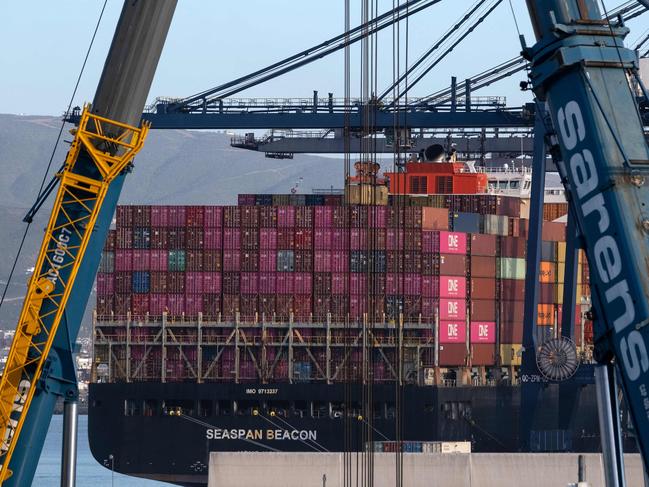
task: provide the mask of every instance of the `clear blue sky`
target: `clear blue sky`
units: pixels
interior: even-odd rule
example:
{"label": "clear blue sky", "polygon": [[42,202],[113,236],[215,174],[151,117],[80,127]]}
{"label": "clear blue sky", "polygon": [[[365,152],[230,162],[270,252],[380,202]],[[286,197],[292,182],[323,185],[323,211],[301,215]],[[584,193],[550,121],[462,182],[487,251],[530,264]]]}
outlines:
{"label": "clear blue sky", "polygon": [[[157,96],[188,96],[256,69],[342,32],[343,28],[343,0],[254,0],[220,1],[180,0],[150,95],[150,101]],[[57,115],[63,112],[70,96],[103,1],[99,0],[23,0],[1,2],[0,13],[3,23],[0,33],[0,113]],[[505,0],[487,20],[416,88],[412,95],[425,95],[448,85],[451,75],[465,78],[515,56],[520,49],[512,14]],[[318,62],[282,78],[254,88],[238,95],[256,97],[310,97],[316,89],[324,96],[330,91],[341,97],[343,92],[342,53]],[[473,4],[473,0],[443,0],[440,4],[414,16],[410,23],[410,55],[413,60],[429,47]],[[110,0],[75,102],[79,104],[92,99],[123,1]],[[382,53],[379,59],[380,88],[392,81],[392,31],[387,28],[379,38]],[[518,92],[519,76],[484,89],[480,94],[507,96],[509,104],[519,104],[527,100],[529,95]],[[524,0],[513,0],[519,25],[531,44],[532,36]],[[629,40],[634,42],[649,26],[649,14],[629,23],[632,30]],[[360,0],[351,0],[356,25],[360,12]],[[390,9],[394,0],[379,0],[380,12]],[[609,10],[623,0],[604,0]],[[358,81],[352,81],[352,89],[358,92]],[[355,55],[356,74],[361,70]]]}

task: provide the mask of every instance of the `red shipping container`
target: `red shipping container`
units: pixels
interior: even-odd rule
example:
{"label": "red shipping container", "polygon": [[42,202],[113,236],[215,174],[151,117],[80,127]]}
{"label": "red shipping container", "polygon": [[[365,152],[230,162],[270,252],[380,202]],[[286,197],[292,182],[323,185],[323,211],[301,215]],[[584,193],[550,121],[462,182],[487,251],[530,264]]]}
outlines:
{"label": "red shipping container", "polygon": [[421,271],[422,275],[435,275],[439,273],[439,254],[425,253],[421,253]]}
{"label": "red shipping container", "polygon": [[333,208],[329,206],[316,206],[314,209],[315,227],[320,229],[325,228],[331,228],[333,225]]}
{"label": "red shipping container", "polygon": [[497,254],[497,238],[495,235],[479,234],[472,234],[471,239],[470,252],[472,256],[482,256],[495,257]]}
{"label": "red shipping container", "polygon": [[294,277],[293,273],[280,272],[276,274],[276,289],[278,294],[293,294],[294,281]]}
{"label": "red shipping container", "polygon": [[205,206],[186,206],[186,225],[190,227],[204,227],[205,210]]}
{"label": "red shipping container", "polygon": [[[311,304],[311,294],[305,295],[298,295],[294,296],[293,301],[293,311],[296,319],[301,320],[306,320],[310,319],[312,311]],[[305,335],[305,332],[310,331],[309,329],[302,330],[302,334]]]}
{"label": "red shipping container", "polygon": [[184,312],[184,304],[185,298],[184,294],[167,294],[167,307],[169,315],[174,316],[181,316]]}
{"label": "red shipping container", "polygon": [[258,288],[260,293],[265,294],[274,294],[276,291],[276,272],[262,272],[258,274]]}
{"label": "red shipping container", "polygon": [[139,319],[145,318],[148,313],[149,309],[149,294],[133,294],[131,298],[131,312],[132,318]]}
{"label": "red shipping container", "polygon": [[262,206],[259,210],[259,223],[261,227],[270,228],[275,228],[277,225],[277,208],[272,206]]}
{"label": "red shipping container", "polygon": [[332,230],[329,228],[314,228],[314,248],[317,250],[330,250],[332,247]]}
{"label": "red shipping container", "polygon": [[240,274],[235,272],[224,272],[223,275],[222,280],[223,294],[238,294],[240,291]]}
{"label": "red shipping container", "polygon": [[[150,270],[150,250],[132,250],[132,271],[145,271]],[[118,270],[123,270],[119,269],[115,268]]]}
{"label": "red shipping container", "polygon": [[167,272],[150,272],[150,291],[153,293],[166,293],[168,289],[167,280]]}
{"label": "red shipping container", "polygon": [[[166,271],[168,267],[168,252],[165,250],[150,250],[150,271]],[[144,270],[149,270],[147,269],[141,269]]]}
{"label": "red shipping container", "polygon": [[520,322],[501,322],[500,327],[500,341],[502,344],[511,343],[518,344],[522,343],[523,337],[523,330],[524,326],[522,321]]}
{"label": "red shipping container", "polygon": [[472,321],[470,325],[471,328],[470,333],[470,337],[471,343],[486,343],[491,344],[496,343],[496,322],[484,322]]}
{"label": "red shipping container", "polygon": [[283,250],[290,250],[295,248],[295,231],[291,228],[279,228],[277,231],[277,248]]}
{"label": "red shipping container", "polygon": [[312,294],[312,274],[303,272],[295,272],[294,275],[294,294]]}
{"label": "red shipping container", "polygon": [[215,321],[220,313],[221,312],[220,305],[220,294],[205,294],[202,296],[203,300],[202,308],[203,308],[204,319],[211,321]]}
{"label": "red shipping container", "polygon": [[169,272],[166,276],[167,288],[170,293],[185,293],[185,273],[179,272]]}
{"label": "red shipping container", "polygon": [[466,324],[462,321],[440,321],[439,326],[439,341],[444,344],[451,343],[466,343]]}
{"label": "red shipping container", "polygon": [[341,322],[345,320],[347,316],[348,312],[348,300],[346,295],[332,295],[330,305],[330,310],[332,321],[336,322]]}
{"label": "red shipping container", "polygon": [[348,228],[350,220],[349,217],[349,207],[345,206],[338,207],[333,207],[333,227],[341,229]]}
{"label": "red shipping container", "polygon": [[403,274],[390,272],[386,274],[385,282],[386,282],[385,288],[388,295],[396,295],[403,294]]}
{"label": "red shipping container", "polygon": [[296,229],[294,235],[295,249],[300,250],[307,250],[313,248],[313,231],[309,229]]}
{"label": "red shipping container", "polygon": [[241,224],[240,212],[240,208],[236,206],[227,206],[223,208],[223,226],[227,228],[240,228]]}
{"label": "red shipping container", "polygon": [[[246,320],[250,320],[255,318],[258,311],[258,300],[256,294],[250,295],[242,294],[240,297],[240,312],[241,318]],[[243,355],[243,360],[249,359],[249,356],[246,354]],[[248,339],[252,339],[249,334],[251,332],[247,331]],[[242,360],[242,366],[244,363]]]}
{"label": "red shipping container", "polygon": [[248,272],[257,272],[259,269],[259,253],[252,251],[242,251],[240,255],[240,270]]}
{"label": "red shipping container", "polygon": [[240,209],[241,221],[241,226],[249,228],[255,228],[259,226],[259,208],[255,206],[249,206]]}
{"label": "red shipping container", "polygon": [[204,272],[203,277],[203,292],[217,294],[221,292],[221,274],[217,272]]}
{"label": "red shipping container", "polygon": [[327,315],[330,311],[330,302],[331,298],[327,295],[317,295],[313,297],[313,309],[314,319],[324,321],[327,319]]}
{"label": "red shipping container", "polygon": [[487,300],[471,300],[470,304],[471,308],[471,320],[474,321],[486,322],[491,321],[495,321],[496,317],[496,301],[489,299]]}
{"label": "red shipping container", "polygon": [[427,275],[421,275],[421,289],[422,297],[429,298],[438,298],[440,293],[439,279],[437,276]]}
{"label": "red shipping container", "polygon": [[369,206],[368,209],[368,223],[370,228],[383,229],[387,227],[387,207],[383,206]]}
{"label": "red shipping container", "polygon": [[294,272],[306,272],[310,273],[313,272],[313,251],[299,250],[294,252]]}
{"label": "red shipping container", "polygon": [[168,225],[171,227],[184,227],[186,224],[186,206],[168,206]]}
{"label": "red shipping container", "polygon": [[248,294],[258,294],[258,273],[252,272],[241,272],[241,283],[240,285],[241,293]]}
{"label": "red shipping container", "polygon": [[222,226],[222,222],[223,208],[219,206],[208,206],[204,208],[204,226],[207,228],[219,228]]}
{"label": "red shipping container", "polygon": [[152,227],[150,233],[150,248],[155,249],[168,249],[169,247],[167,232],[167,228],[156,227]]}
{"label": "red shipping container", "polygon": [[232,272],[240,270],[240,251],[236,250],[223,250],[223,270],[226,272]]}
{"label": "red shipping container", "polygon": [[211,272],[220,271],[222,267],[221,264],[221,252],[217,250],[204,250],[203,253],[203,270],[207,272]]}
{"label": "red shipping container", "polygon": [[382,295],[386,294],[386,274],[374,274],[370,276],[368,282],[368,289],[370,294],[375,296]]}
{"label": "red shipping container", "polygon": [[327,250],[316,250],[314,253],[314,272],[331,272],[331,252]]}
{"label": "red shipping container", "polygon": [[447,254],[467,254],[467,234],[460,232],[454,232],[440,231],[440,252]]}
{"label": "red shipping container", "polygon": [[326,273],[318,272],[313,275],[313,289],[314,294],[321,295],[331,295],[331,273]]}
{"label": "red shipping container", "polygon": [[314,211],[312,206],[295,206],[295,228],[313,228]]}
{"label": "red shipping container", "polygon": [[109,230],[106,239],[104,243],[103,251],[114,251],[116,247],[116,230]]}
{"label": "red shipping container", "polygon": [[422,229],[422,207],[406,207],[405,212],[405,224],[407,228],[414,229]]}
{"label": "red shipping container", "polygon": [[203,271],[203,252],[199,250],[186,250],[185,253],[185,270],[190,271]]}
{"label": "red shipping container", "polygon": [[434,318],[435,312],[437,307],[437,303],[435,299],[430,297],[422,297],[421,304],[421,309],[422,319],[430,321]]}
{"label": "red shipping container", "polygon": [[457,255],[441,254],[439,257],[439,271],[440,275],[459,276],[466,276],[466,256],[462,255]]}
{"label": "red shipping container", "polygon": [[420,230],[412,229],[407,229],[405,232],[405,236],[404,247],[406,250],[417,251],[422,251],[422,235]]}
{"label": "red shipping container", "polygon": [[151,207],[147,205],[138,205],[133,207],[133,222],[134,226],[147,227],[151,227]]}
{"label": "red shipping container", "polygon": [[261,228],[259,231],[259,248],[267,250],[277,250],[277,228]]}
{"label": "red shipping container", "polygon": [[[500,322],[523,322],[524,316],[524,301],[511,301],[501,300],[500,303],[501,308],[500,317]],[[515,342],[507,342],[510,343],[517,343]]]}
{"label": "red shipping container", "polygon": [[363,294],[367,294],[367,275],[362,274],[352,273],[349,279],[350,293],[353,295]]}
{"label": "red shipping container", "polygon": [[454,320],[464,320],[466,317],[466,304],[464,298],[456,299],[440,298],[440,319],[445,321]]}
{"label": "red shipping container", "polygon": [[116,249],[129,249],[133,247],[133,232],[132,228],[128,227],[118,227],[116,230]]}
{"label": "red shipping container", "polygon": [[388,228],[386,231],[386,250],[401,250],[405,248],[405,239],[404,230],[400,229]]}
{"label": "red shipping container", "polygon": [[269,272],[276,271],[277,267],[277,251],[273,250],[267,251],[259,251],[259,270],[263,272]]}
{"label": "red shipping container", "polygon": [[477,278],[482,277],[496,279],[497,262],[497,258],[492,257],[472,255],[470,261],[470,269],[471,277]]}
{"label": "red shipping container", "polygon": [[387,210],[387,223],[388,227],[393,228],[403,227],[405,223],[405,208],[400,206],[389,206]]}
{"label": "red shipping container", "polygon": [[292,312],[293,300],[293,295],[280,295],[282,294],[276,296],[275,301],[275,312],[277,318],[283,320],[287,320]]}
{"label": "red shipping container", "polygon": [[362,320],[364,314],[368,312],[367,296],[363,295],[354,295],[352,294],[349,299],[349,312],[351,320]]}
{"label": "red shipping container", "polygon": [[526,254],[527,244],[527,239],[522,237],[500,237],[500,256],[504,257],[525,258]]}
{"label": "red shipping container", "polygon": [[332,230],[331,246],[331,250],[348,251],[350,247],[350,236],[349,229],[336,229],[338,228]]}
{"label": "red shipping container", "polygon": [[501,292],[501,299],[504,301],[523,301],[525,294],[525,280],[505,279],[499,280],[500,284]]}
{"label": "red shipping container", "polygon": [[334,251],[331,254],[331,272],[349,272],[349,253],[346,251],[342,251],[338,252]]}
{"label": "red shipping container", "polygon": [[496,280],[488,278],[471,278],[471,299],[488,300],[496,300]]}
{"label": "red shipping container", "polygon": [[190,249],[199,250],[203,248],[204,244],[204,237],[203,228],[190,227],[185,230],[186,249]]}
{"label": "red shipping container", "polygon": [[426,230],[448,230],[449,218],[449,213],[447,208],[443,208],[422,207],[422,228]]}
{"label": "red shipping container", "polygon": [[151,226],[156,227],[165,227],[169,226],[169,206],[153,206],[151,209]]}
{"label": "red shipping container", "polygon": [[128,227],[133,226],[133,206],[125,206],[119,205],[121,206],[117,206],[116,213],[116,219],[117,227]]}
{"label": "red shipping container", "polygon": [[349,290],[349,274],[343,273],[331,273],[331,282],[332,294],[340,295],[344,295],[348,294]]}
{"label": "red shipping container", "polygon": [[277,206],[277,227],[292,228],[295,226],[295,207],[289,206]]}
{"label": "red shipping container", "polygon": [[119,249],[115,251],[115,271],[133,271],[133,250],[123,250]]}
{"label": "red shipping container", "polygon": [[131,310],[131,294],[113,294],[113,311],[116,317],[126,317],[128,312]]}
{"label": "red shipping container", "polygon": [[150,295],[149,304],[149,309],[150,315],[157,317],[161,316],[167,309],[167,298],[166,294],[155,293]]}
{"label": "red shipping container", "polygon": [[440,246],[440,236],[439,232],[433,231],[422,231],[422,251],[430,253],[438,253]]}
{"label": "red shipping container", "polygon": [[557,242],[566,240],[566,224],[557,222],[550,222],[544,221],[542,229],[542,240],[547,241],[555,241]]}
{"label": "red shipping container", "polygon": [[185,294],[199,294],[203,293],[203,273],[199,272],[187,272],[185,276]]}
{"label": "red shipping container", "polygon": [[350,231],[350,250],[363,250],[368,248],[367,230],[363,229],[356,228],[352,228]]}
{"label": "red shipping container", "polygon": [[557,295],[556,286],[554,283],[539,283],[539,303],[552,304],[556,302],[556,293]]}
{"label": "red shipping container", "polygon": [[496,364],[496,348],[494,344],[488,344],[480,343],[471,346],[471,364],[474,366],[488,366]]}
{"label": "red shipping container", "polygon": [[167,241],[169,249],[186,249],[186,234],[184,228],[175,227],[171,227],[167,229]]}
{"label": "red shipping container", "polygon": [[[259,295],[258,304],[260,318],[265,320],[272,319],[272,317],[275,313],[275,296],[272,294],[263,294]],[[270,360],[268,353],[272,351],[267,350],[267,358]]]}
{"label": "red shipping container", "polygon": [[114,293],[114,278],[113,274],[98,273],[96,279],[97,295],[106,295]]}
{"label": "red shipping container", "polygon": [[457,276],[440,276],[439,279],[440,283],[439,288],[441,298],[466,298],[466,278]]}

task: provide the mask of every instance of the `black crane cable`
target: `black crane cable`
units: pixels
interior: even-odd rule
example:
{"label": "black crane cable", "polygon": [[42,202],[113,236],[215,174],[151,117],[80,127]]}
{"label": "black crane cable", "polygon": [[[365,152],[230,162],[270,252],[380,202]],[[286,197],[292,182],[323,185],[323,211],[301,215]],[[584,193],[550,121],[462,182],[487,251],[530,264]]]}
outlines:
{"label": "black crane cable", "polygon": [[[55,185],[50,182],[44,192],[45,183],[48,177],[63,131],[75,97],[92,48],[100,25],[103,17],[108,0],[104,0],[99,16],[97,21],[87,50],[79,73],[68,105],[60,127],[45,171],[42,179],[36,199],[37,203],[40,202],[39,208],[44,201],[42,198],[44,194],[49,194]],[[1,309],[10,285],[29,230],[33,219],[33,214],[31,211],[25,219],[26,226],[14,260],[4,289],[0,301],[0,309]]]}

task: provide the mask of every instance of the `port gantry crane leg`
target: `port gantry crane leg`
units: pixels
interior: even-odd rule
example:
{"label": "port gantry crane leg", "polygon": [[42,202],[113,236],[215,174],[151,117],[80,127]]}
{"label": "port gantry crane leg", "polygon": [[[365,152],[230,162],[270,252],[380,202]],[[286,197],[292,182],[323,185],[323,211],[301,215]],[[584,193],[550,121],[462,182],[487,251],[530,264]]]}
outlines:
{"label": "port gantry crane leg", "polygon": [[[85,308],[93,283],[103,246],[127,169],[144,142],[148,126],[137,128],[177,0],[141,0],[125,2],[92,106],[85,108],[62,171],[58,175],[59,187],[33,275],[30,280],[15,336],[0,383],[0,418],[4,432],[0,448],[0,484],[4,486],[26,486],[31,484],[56,401],[61,396],[74,404],[77,392],[75,369],[72,355]],[[68,485],[74,485],[74,472],[70,470],[63,476]],[[74,462],[68,462],[73,470]]]}
{"label": "port gantry crane leg", "polygon": [[624,25],[603,20],[596,0],[526,0],[537,42],[531,49],[524,45],[523,54],[531,63],[530,77],[536,97],[547,106],[553,129],[551,150],[569,197],[570,211],[582,236],[590,267],[592,301],[595,318],[595,358],[600,365],[596,367],[596,381],[598,390],[602,444],[605,455],[606,485],[620,487],[625,485],[618,415],[611,412],[617,407],[614,379],[618,376],[636,433],[636,439],[646,468],[649,451],[649,287],[649,149],[644,137],[642,120],[628,74],[638,72],[637,53],[624,47],[623,39],[629,31]]}

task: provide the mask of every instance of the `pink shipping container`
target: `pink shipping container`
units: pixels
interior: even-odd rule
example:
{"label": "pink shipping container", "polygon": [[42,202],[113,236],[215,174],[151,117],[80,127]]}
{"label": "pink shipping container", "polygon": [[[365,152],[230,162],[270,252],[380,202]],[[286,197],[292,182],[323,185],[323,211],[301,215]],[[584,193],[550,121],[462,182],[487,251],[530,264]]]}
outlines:
{"label": "pink shipping container", "polygon": [[168,206],[168,226],[173,227],[184,227],[186,224],[186,206]]}
{"label": "pink shipping container", "polygon": [[314,253],[314,272],[331,272],[331,252],[328,250],[316,250]]}
{"label": "pink shipping container", "polygon": [[386,231],[386,250],[401,250],[405,248],[404,231],[400,229],[388,228]]}
{"label": "pink shipping container", "polygon": [[445,298],[466,298],[466,278],[457,276],[440,276],[440,297]]}
{"label": "pink shipping container", "polygon": [[332,230],[331,245],[331,250],[348,251],[349,249],[350,242],[349,235],[349,229],[341,229],[337,228]]}
{"label": "pink shipping container", "polygon": [[155,316],[161,316],[167,309],[167,295],[159,293],[154,293],[150,295],[149,305],[149,309],[150,315]]}
{"label": "pink shipping container", "polygon": [[[438,276],[426,275],[421,275],[421,291],[422,297],[427,298],[438,298],[440,293],[440,285]],[[423,308],[423,302],[422,305]]]}
{"label": "pink shipping container", "polygon": [[290,228],[294,227],[295,223],[295,207],[291,206],[278,206],[277,209],[277,223],[278,227],[283,227]]}
{"label": "pink shipping container", "polygon": [[258,278],[258,288],[260,293],[265,294],[274,294],[276,291],[276,272],[260,272]]}
{"label": "pink shipping container", "polygon": [[429,253],[438,253],[440,248],[440,233],[436,231],[422,231],[422,251]]}
{"label": "pink shipping container", "polygon": [[274,228],[261,228],[259,232],[259,248],[267,250],[277,250],[277,230]]}
{"label": "pink shipping container", "polygon": [[344,273],[332,273],[331,278],[332,284],[331,288],[332,290],[332,294],[341,295],[345,295],[348,293],[349,279],[349,275]]}
{"label": "pink shipping container", "polygon": [[250,272],[242,272],[241,274],[240,289],[242,294],[257,294],[259,289],[258,282],[258,273]]}
{"label": "pink shipping container", "polygon": [[467,250],[467,234],[460,232],[452,232],[440,231],[440,253],[457,254],[466,254]]}
{"label": "pink shipping container", "polygon": [[222,248],[222,230],[219,228],[205,228],[204,231],[203,238],[204,248],[208,250],[218,250]]}
{"label": "pink shipping container", "polygon": [[328,206],[316,206],[315,209],[315,228],[331,228],[333,225],[333,208]]}
{"label": "pink shipping container", "polygon": [[204,226],[207,228],[218,228],[222,226],[222,222],[223,208],[218,206],[205,206],[204,221]]}
{"label": "pink shipping container", "polygon": [[202,306],[203,300],[201,295],[195,294],[190,295],[185,295],[185,303],[184,305],[185,309],[185,313],[187,316],[194,317],[198,316],[198,314],[202,312]]}
{"label": "pink shipping container", "polygon": [[169,226],[169,206],[151,206],[151,226],[156,227],[165,227]]}
{"label": "pink shipping container", "polygon": [[367,232],[365,229],[351,228],[350,231],[350,246],[351,250],[363,250],[367,248],[368,239],[367,238]]}
{"label": "pink shipping container", "polygon": [[293,294],[294,281],[294,277],[293,273],[284,272],[280,272],[276,274],[276,292],[279,294]]}
{"label": "pink shipping container", "polygon": [[173,316],[181,316],[184,312],[184,304],[185,296],[182,294],[167,294],[167,303],[168,313]]}
{"label": "pink shipping container", "polygon": [[132,259],[133,260],[133,250],[123,250],[119,249],[115,251],[115,271],[133,271]]}
{"label": "pink shipping container", "polygon": [[146,271],[150,270],[150,250],[132,250],[132,271]]}
{"label": "pink shipping container", "polygon": [[294,280],[293,289],[295,294],[311,294],[312,290],[312,274],[304,272],[298,272],[293,274]]}
{"label": "pink shipping container", "polygon": [[403,290],[405,295],[412,296],[417,296],[421,294],[421,275],[416,273],[406,273],[403,280],[404,286]]}
{"label": "pink shipping container", "polygon": [[471,343],[487,343],[491,344],[496,342],[496,322],[471,322],[470,339]]}
{"label": "pink shipping container", "polygon": [[217,294],[221,292],[221,274],[218,272],[203,272],[203,289],[204,293],[210,293]]}
{"label": "pink shipping container", "polygon": [[149,294],[133,294],[131,300],[131,313],[134,318],[144,318],[149,311]]}
{"label": "pink shipping container", "polygon": [[466,303],[464,298],[456,299],[440,298],[440,319],[448,321],[449,320],[464,320],[466,317]]}
{"label": "pink shipping container", "polygon": [[277,265],[277,251],[273,250],[264,250],[259,252],[259,270],[263,272],[271,272],[276,271]]}
{"label": "pink shipping container", "polygon": [[349,255],[348,251],[341,251],[339,252],[331,252],[331,272],[349,272]]}
{"label": "pink shipping container", "polygon": [[223,249],[240,249],[241,239],[240,230],[237,228],[225,228],[223,232]]}
{"label": "pink shipping container", "polygon": [[362,274],[352,273],[350,276],[349,281],[350,293],[353,295],[367,294],[367,275]]}
{"label": "pink shipping container", "polygon": [[116,230],[116,249],[128,249],[132,248],[133,244],[133,233],[132,228],[128,227],[128,228],[121,227]]}
{"label": "pink shipping container", "polygon": [[114,293],[114,275],[105,273],[97,273],[97,295],[106,295]]}
{"label": "pink shipping container", "polygon": [[224,250],[223,255],[223,270],[227,272],[240,271],[240,250]]}
{"label": "pink shipping container", "polygon": [[387,207],[383,206],[373,206],[368,208],[368,222],[370,228],[387,228]]}
{"label": "pink shipping container", "polygon": [[364,313],[368,312],[367,300],[367,296],[363,295],[354,295],[352,294],[349,299],[349,308],[350,318],[353,320],[358,320],[362,319]]}
{"label": "pink shipping container", "polygon": [[459,321],[440,321],[439,328],[439,339],[440,343],[465,343],[466,339],[466,323]]}
{"label": "pink shipping container", "polygon": [[330,250],[332,247],[332,230],[329,228],[315,228],[314,231],[314,248],[317,250]]}
{"label": "pink shipping container", "polygon": [[168,265],[168,250],[150,250],[150,271],[160,271],[164,272],[167,271]]}
{"label": "pink shipping container", "polygon": [[203,294],[203,272],[187,272],[185,276],[185,294]]}

